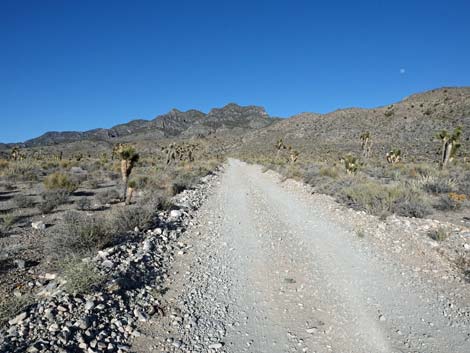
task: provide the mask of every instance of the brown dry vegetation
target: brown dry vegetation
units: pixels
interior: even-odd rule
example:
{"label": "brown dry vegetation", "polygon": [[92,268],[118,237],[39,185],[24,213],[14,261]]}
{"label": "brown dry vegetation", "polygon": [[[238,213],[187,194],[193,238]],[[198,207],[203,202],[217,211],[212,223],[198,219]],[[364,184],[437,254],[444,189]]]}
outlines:
{"label": "brown dry vegetation", "polygon": [[[26,160],[0,160],[0,293],[4,299],[10,297],[12,292],[21,293],[17,300],[0,303],[0,317],[9,317],[30,302],[20,299],[29,297],[28,293],[35,290],[26,283],[33,283],[46,271],[58,271],[65,277],[71,290],[87,291],[93,288],[100,280],[93,269],[78,260],[85,256],[92,255],[98,250],[124,240],[136,226],[142,229],[151,226],[156,212],[172,207],[171,196],[196,184],[201,177],[210,173],[221,164],[222,160],[214,157],[206,146],[200,148],[191,161],[177,159],[166,165],[162,146],[141,145],[138,151],[141,157],[131,173],[129,183],[135,191],[129,205],[122,203],[118,192],[122,189],[119,161],[111,158],[111,149],[106,153],[101,152],[97,155],[77,153],[61,160],[52,152],[42,159],[33,158],[31,151],[25,150]],[[32,221],[45,223],[46,230],[32,229]]]}

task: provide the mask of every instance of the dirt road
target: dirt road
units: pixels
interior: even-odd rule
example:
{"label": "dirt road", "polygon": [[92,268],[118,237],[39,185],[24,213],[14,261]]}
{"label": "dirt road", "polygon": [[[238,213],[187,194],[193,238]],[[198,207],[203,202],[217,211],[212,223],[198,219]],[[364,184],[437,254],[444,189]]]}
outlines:
{"label": "dirt road", "polygon": [[374,246],[331,219],[327,210],[317,206],[311,196],[300,189],[288,189],[272,174],[262,172],[260,167],[231,160],[213,193],[201,210],[183,241],[189,245],[186,253],[177,254],[167,293],[161,296],[167,308],[167,314],[141,326],[142,336],[135,341],[134,350],[141,352],[318,352],[456,352],[470,353],[470,318],[467,298],[450,301],[446,292],[446,283],[421,276],[386,251]]}

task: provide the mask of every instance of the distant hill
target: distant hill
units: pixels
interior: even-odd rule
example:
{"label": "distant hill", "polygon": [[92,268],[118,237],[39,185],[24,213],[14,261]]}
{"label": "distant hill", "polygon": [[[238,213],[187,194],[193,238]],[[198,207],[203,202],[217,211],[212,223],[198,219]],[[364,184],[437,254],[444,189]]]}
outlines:
{"label": "distant hill", "polygon": [[133,120],[128,123],[115,126],[109,129],[100,128],[83,132],[72,131],[58,132],[48,132],[36,138],[31,139],[21,144],[27,147],[34,147],[47,146],[86,140],[112,142],[122,139],[131,140],[142,138],[150,138],[201,137],[214,134],[231,132],[241,134],[253,129],[259,129],[270,125],[277,120],[269,117],[263,107],[249,106],[244,107],[230,102],[226,107],[211,110],[208,114],[195,110],[189,110],[184,112],[174,109],[167,113],[159,116],[152,120]]}
{"label": "distant hill", "polygon": [[371,109],[351,108],[339,110],[326,114],[302,113],[260,130],[253,131],[244,136],[244,142],[240,148],[246,153],[274,152],[274,141],[280,138],[300,151],[306,153],[324,156],[360,152],[360,141],[359,136],[367,130],[371,133],[373,144],[372,153],[379,157],[383,157],[392,148],[400,148],[405,155],[411,158],[421,159],[435,158],[435,154],[439,152],[439,145],[436,141],[436,133],[444,129],[451,130],[460,125],[463,130],[461,139],[462,147],[459,153],[470,157],[470,86],[460,88],[442,88],[410,96],[399,102],[385,106]]}
{"label": "distant hill", "polygon": [[[241,106],[231,103],[221,108],[215,108],[206,114],[196,110],[180,111],[175,109],[152,120],[135,120],[107,129],[98,129],[82,132],[49,132],[39,137],[23,142],[23,147],[46,148],[56,152],[60,150],[69,155],[81,149],[89,154],[107,152],[113,144],[119,142],[130,142],[139,144],[144,150],[150,151],[153,146],[171,139],[203,138],[210,144],[215,144],[224,152],[237,151],[246,154],[274,154],[274,144],[277,139],[281,138],[300,152],[323,158],[329,156],[336,158],[344,153],[360,153],[360,144],[359,135],[368,130],[371,134],[373,143],[372,154],[382,159],[391,148],[400,148],[405,158],[422,159],[434,159],[439,150],[439,145],[436,141],[436,133],[443,129],[451,130],[460,125],[463,130],[461,141],[460,155],[470,156],[470,87],[442,88],[412,95],[399,102],[385,106],[370,109],[354,108],[342,109],[327,114],[303,113],[285,119],[271,118],[261,106]],[[6,153],[13,144],[0,144],[0,152]]]}

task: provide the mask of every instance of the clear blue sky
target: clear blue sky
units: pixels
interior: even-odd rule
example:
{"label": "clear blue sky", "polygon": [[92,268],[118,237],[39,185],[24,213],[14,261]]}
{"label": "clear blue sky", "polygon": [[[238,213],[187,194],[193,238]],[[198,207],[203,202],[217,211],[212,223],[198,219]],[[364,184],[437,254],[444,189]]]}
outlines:
{"label": "clear blue sky", "polygon": [[261,105],[273,116],[289,116],[302,111],[326,112],[348,106],[372,107],[397,101],[408,94],[438,87],[470,85],[470,1],[415,1],[411,0],[381,1],[304,1],[298,0],[274,1],[207,1],[203,0],[185,1],[102,1],[0,0],[0,142],[24,141],[50,130],[83,130],[99,127],[107,127],[136,118],[150,119],[175,107],[182,110],[194,108],[204,111],[230,102]]}

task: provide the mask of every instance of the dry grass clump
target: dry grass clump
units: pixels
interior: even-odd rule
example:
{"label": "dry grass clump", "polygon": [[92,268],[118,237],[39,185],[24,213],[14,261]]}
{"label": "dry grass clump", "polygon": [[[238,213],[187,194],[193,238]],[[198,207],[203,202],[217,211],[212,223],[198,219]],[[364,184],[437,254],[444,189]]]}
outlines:
{"label": "dry grass clump", "polygon": [[72,211],[70,211],[65,214],[61,223],[56,226],[46,241],[46,250],[53,260],[59,260],[65,256],[85,256],[96,251],[112,244],[115,238],[112,226],[109,221],[103,217],[86,215]]}
{"label": "dry grass clump", "polygon": [[86,262],[78,258],[73,258],[66,261],[61,264],[61,273],[66,282],[64,287],[67,292],[77,294],[85,294],[99,288],[104,281],[105,277],[101,275],[93,264],[89,262]]}
{"label": "dry grass clump", "polygon": [[132,230],[136,227],[140,229],[144,229],[151,225],[154,219],[156,210],[149,205],[132,205],[114,210],[111,216],[111,225],[112,229],[115,234],[124,232]]}
{"label": "dry grass clump", "polygon": [[96,199],[103,205],[111,203],[117,200],[119,200],[120,196],[118,191],[115,189],[108,189],[100,192],[96,195]]}
{"label": "dry grass clump", "polygon": [[34,206],[34,200],[26,195],[22,194],[19,194],[14,197],[13,201],[15,204],[17,208],[30,208]]}
{"label": "dry grass clump", "polygon": [[358,183],[344,189],[342,196],[343,200],[350,206],[367,212],[375,215],[386,216],[394,213],[398,215],[410,217],[416,217],[421,218],[431,213],[431,208],[429,203],[425,198],[423,194],[418,191],[403,185],[384,185],[368,181],[362,183]]}
{"label": "dry grass clump", "polygon": [[63,189],[52,190],[44,191],[41,195],[42,200],[38,203],[37,207],[41,213],[46,214],[50,213],[58,207],[62,205],[67,203],[69,198],[70,194],[67,190]]}
{"label": "dry grass clump", "polygon": [[8,167],[3,171],[3,175],[8,179],[16,181],[29,181],[33,182],[37,181],[42,174],[41,168],[36,165],[35,163],[31,163],[31,161],[22,160],[20,161],[12,161],[8,163]]}
{"label": "dry grass clump", "polygon": [[440,227],[436,229],[429,232],[429,237],[436,241],[443,241],[450,237],[450,232],[445,228],[444,227]]}
{"label": "dry grass clump", "polygon": [[77,183],[73,182],[69,176],[63,173],[56,172],[47,176],[44,180],[44,185],[47,190],[65,190],[71,193],[75,191],[78,187]]}
{"label": "dry grass clump", "polygon": [[1,221],[0,226],[1,233],[7,233],[12,229],[13,225],[17,222],[18,218],[18,216],[16,214],[12,213],[9,213],[2,215],[0,218]]}
{"label": "dry grass clump", "polygon": [[4,325],[9,319],[13,318],[22,312],[26,310],[28,306],[29,306],[33,303],[33,299],[32,295],[26,294],[19,297],[12,295],[8,297],[0,299],[0,325]]}
{"label": "dry grass clump", "polygon": [[440,196],[439,202],[437,203],[435,207],[440,210],[445,211],[453,211],[458,210],[462,208],[462,206],[467,205],[467,196],[463,194],[460,194],[452,192],[451,193],[445,194]]}

